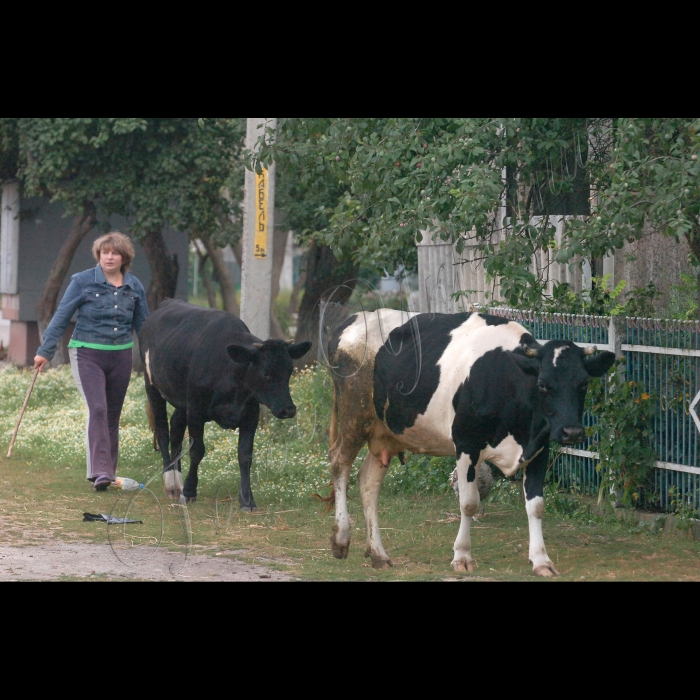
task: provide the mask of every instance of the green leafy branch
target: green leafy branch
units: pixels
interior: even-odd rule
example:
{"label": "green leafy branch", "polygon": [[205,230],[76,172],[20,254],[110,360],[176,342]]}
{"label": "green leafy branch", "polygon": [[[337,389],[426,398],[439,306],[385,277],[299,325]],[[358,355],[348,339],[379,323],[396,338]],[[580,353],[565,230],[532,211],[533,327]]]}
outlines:
{"label": "green leafy branch", "polygon": [[621,357],[617,362],[614,371],[605,380],[593,379],[587,398],[587,406],[598,425],[587,429],[588,437],[596,436],[591,449],[599,452],[599,460],[596,469],[600,474],[599,502],[613,494],[621,499],[624,505],[628,505],[639,502],[643,493],[650,488],[649,478],[657,456],[652,446],[655,399],[640,383],[626,380],[624,373],[626,359]]}

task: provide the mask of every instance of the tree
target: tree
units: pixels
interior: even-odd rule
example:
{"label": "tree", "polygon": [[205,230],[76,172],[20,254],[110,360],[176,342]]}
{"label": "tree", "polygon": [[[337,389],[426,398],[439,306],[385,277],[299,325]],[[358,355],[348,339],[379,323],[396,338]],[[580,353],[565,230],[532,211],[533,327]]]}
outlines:
{"label": "tree", "polygon": [[[221,289],[224,310],[234,314],[240,317],[240,310],[236,296],[233,278],[225,262],[222,249],[216,246],[210,237],[203,237],[202,243],[206,251],[206,255],[210,259]],[[210,306],[216,306],[216,296],[212,305],[211,281],[204,281],[205,287],[209,296]],[[202,265],[201,268],[204,275],[204,266]],[[203,263],[205,260],[200,257]]]}
{"label": "tree", "polygon": [[[344,304],[350,296],[359,272],[359,263],[350,257],[336,256],[331,248],[322,241],[318,232],[326,228],[343,189],[333,173],[326,172],[315,178],[307,178],[293,163],[277,171],[277,204],[285,213],[285,227],[295,232],[296,243],[304,249],[303,294],[298,310],[295,342],[311,340],[313,352],[317,354],[320,310],[322,297],[332,294],[333,303]],[[306,357],[296,362],[299,367],[307,364],[310,360]]]}
{"label": "tree", "polygon": [[[335,118],[313,119],[280,119],[276,141],[260,145],[260,162],[277,161],[279,172],[295,168],[304,187],[321,178],[333,176],[341,189],[325,228],[318,230],[314,239],[330,246],[339,259],[352,259],[377,269],[415,268],[415,241],[426,235],[463,246],[475,245],[489,276],[500,280],[503,299],[511,305],[540,306],[546,296],[547,269],[532,268],[533,254],[545,251],[552,262],[573,264],[582,257],[594,260],[644,234],[644,226],[652,226],[675,238],[685,234],[692,246],[700,246],[695,227],[698,220],[697,119],[514,118],[397,118],[367,119]],[[551,216],[567,214],[562,240],[557,240]]]}
{"label": "tree", "polygon": [[16,124],[16,120],[4,118],[0,118],[0,182],[12,179],[16,177],[18,165],[19,153]]}
{"label": "tree", "polygon": [[[695,266],[700,266],[700,164],[697,159],[700,148],[700,118],[627,118],[615,120],[615,136],[606,166],[606,178],[587,228],[595,236],[606,236],[611,247],[620,247],[625,240],[633,240],[645,230],[659,232],[674,240],[685,237],[691,249]],[[700,278],[697,287],[700,293]]]}
{"label": "tree", "polygon": [[195,239],[194,243],[197,255],[199,259],[199,271],[207,296],[208,303],[210,308],[218,308],[217,298],[216,293],[212,284],[212,280],[206,264],[209,260],[209,255],[206,251],[206,247],[202,251],[203,245],[199,240]]}
{"label": "tree", "polygon": [[[160,198],[167,214],[167,220],[173,228],[190,231],[191,240],[200,240],[205,249],[221,288],[224,310],[240,315],[232,274],[224,261],[222,249],[228,245],[235,246],[240,239],[242,231],[242,211],[244,171],[241,155],[245,132],[245,118],[212,118],[206,119],[168,120],[172,122],[184,122],[186,127],[184,137],[163,151],[161,160],[153,160],[153,177],[161,181],[164,172],[168,175],[162,186],[168,194]],[[149,211],[149,203],[141,202],[144,211]]]}

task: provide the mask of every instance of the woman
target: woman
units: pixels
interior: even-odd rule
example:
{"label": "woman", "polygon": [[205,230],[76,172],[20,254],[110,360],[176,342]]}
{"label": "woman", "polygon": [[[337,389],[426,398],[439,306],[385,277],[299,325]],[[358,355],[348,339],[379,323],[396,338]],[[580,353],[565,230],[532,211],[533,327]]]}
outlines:
{"label": "woman", "polygon": [[57,344],[62,337],[73,315],[77,310],[77,322],[68,347],[73,376],[88,408],[86,437],[87,477],[96,491],[106,490],[115,478],[118,455],[118,434],[120,415],[131,374],[133,341],[132,330],[138,331],[149,313],[144,288],[138,279],[127,272],[135,253],[130,239],[117,231],[96,239],[91,251],[98,263],[96,267],[74,275],[52,320],[44,334],[44,340],[34,359],[34,369],[42,370],[55,353]]}

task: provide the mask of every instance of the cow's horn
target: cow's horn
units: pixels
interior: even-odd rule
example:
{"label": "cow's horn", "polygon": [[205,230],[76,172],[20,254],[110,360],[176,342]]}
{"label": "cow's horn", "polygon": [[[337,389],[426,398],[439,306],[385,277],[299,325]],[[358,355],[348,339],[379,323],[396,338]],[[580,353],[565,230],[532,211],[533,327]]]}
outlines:
{"label": "cow's horn", "polygon": [[584,349],[584,355],[593,355],[597,350],[597,348],[594,344],[593,346],[589,346],[585,348]]}
{"label": "cow's horn", "polygon": [[252,346],[253,347],[259,350],[263,348],[263,344],[261,343],[253,343]]}
{"label": "cow's horn", "polygon": [[292,339],[286,341],[287,344],[290,345],[294,344],[294,340]]}
{"label": "cow's horn", "polygon": [[538,350],[529,346],[525,345],[522,346],[523,350],[528,357],[537,357],[538,355]]}

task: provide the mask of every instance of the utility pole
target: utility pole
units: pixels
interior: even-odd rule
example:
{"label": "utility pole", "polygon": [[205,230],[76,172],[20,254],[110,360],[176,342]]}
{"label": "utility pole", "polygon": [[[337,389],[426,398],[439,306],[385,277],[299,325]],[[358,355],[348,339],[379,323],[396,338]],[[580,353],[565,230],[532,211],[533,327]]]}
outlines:
{"label": "utility pole", "polygon": [[[244,215],[242,245],[241,317],[251,333],[264,341],[270,337],[271,286],[272,272],[272,253],[274,222],[275,168],[273,163],[269,170],[263,169],[261,174],[246,170],[245,181]],[[265,127],[277,128],[277,118],[247,118],[246,149],[253,150],[259,137],[264,134]]]}

